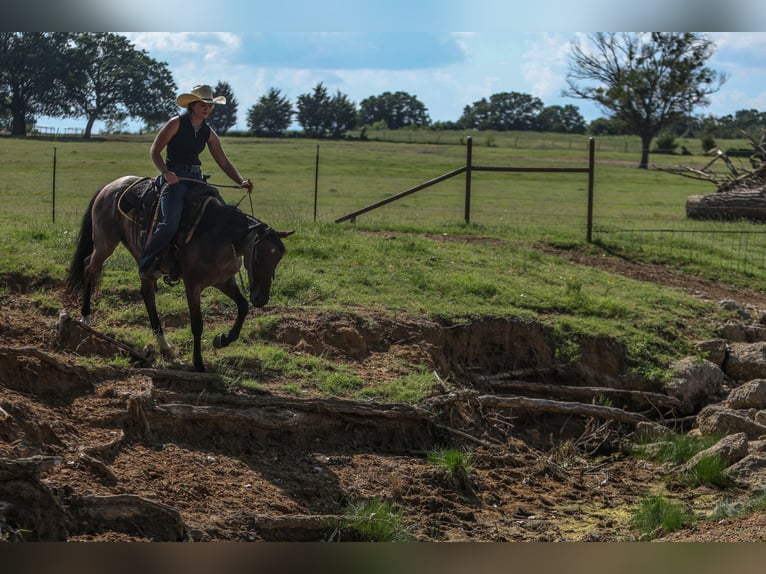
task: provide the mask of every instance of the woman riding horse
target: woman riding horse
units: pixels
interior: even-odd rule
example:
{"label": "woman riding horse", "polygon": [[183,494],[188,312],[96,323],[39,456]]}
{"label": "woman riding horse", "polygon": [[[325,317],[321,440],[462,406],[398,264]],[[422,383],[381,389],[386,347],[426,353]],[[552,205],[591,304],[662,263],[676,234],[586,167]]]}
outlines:
{"label": "woman riding horse", "polygon": [[[140,276],[155,277],[158,273],[156,259],[171,242],[177,230],[181,219],[185,196],[188,186],[185,180],[203,180],[199,154],[207,147],[218,165],[236,184],[252,193],[253,185],[251,181],[242,177],[237,169],[225,154],[219,137],[206,121],[215,105],[223,105],[227,102],[225,96],[214,96],[210,85],[197,85],[188,93],[180,94],[177,99],[178,105],[187,109],[187,113],[173,117],[159,130],[150,148],[150,156],[165,183],[161,197],[160,218],[139,260],[139,272]],[[167,161],[163,160],[161,153],[167,147]]]}

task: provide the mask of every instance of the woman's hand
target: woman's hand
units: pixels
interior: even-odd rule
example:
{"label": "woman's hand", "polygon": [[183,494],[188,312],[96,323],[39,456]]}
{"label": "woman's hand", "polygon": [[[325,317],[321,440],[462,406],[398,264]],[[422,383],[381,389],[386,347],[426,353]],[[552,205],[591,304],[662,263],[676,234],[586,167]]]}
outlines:
{"label": "woman's hand", "polygon": [[170,185],[174,185],[178,183],[179,179],[177,175],[172,171],[168,171],[162,174],[166,182]]}
{"label": "woman's hand", "polygon": [[240,181],[239,186],[242,188],[246,188],[248,192],[248,193],[252,193],[253,188],[253,184],[250,179],[244,179]]}

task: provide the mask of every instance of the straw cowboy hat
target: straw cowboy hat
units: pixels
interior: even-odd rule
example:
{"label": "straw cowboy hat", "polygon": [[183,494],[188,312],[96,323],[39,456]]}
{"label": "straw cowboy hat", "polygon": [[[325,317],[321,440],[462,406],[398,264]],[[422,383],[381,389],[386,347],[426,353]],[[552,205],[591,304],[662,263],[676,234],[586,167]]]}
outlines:
{"label": "straw cowboy hat", "polygon": [[222,105],[226,104],[226,100],[225,96],[213,96],[213,91],[210,85],[200,85],[193,87],[190,93],[185,93],[178,96],[177,102],[180,107],[186,107],[190,104],[197,101],[201,101],[212,104]]}

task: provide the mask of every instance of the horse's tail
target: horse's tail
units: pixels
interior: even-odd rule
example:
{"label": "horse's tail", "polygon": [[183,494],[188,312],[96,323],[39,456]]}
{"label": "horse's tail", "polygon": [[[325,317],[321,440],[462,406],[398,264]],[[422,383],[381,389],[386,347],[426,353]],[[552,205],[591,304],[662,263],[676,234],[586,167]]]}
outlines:
{"label": "horse's tail", "polygon": [[97,197],[103,188],[102,186],[93,196],[83,216],[79,233],[77,245],[69,267],[66,283],[66,291],[71,294],[78,292],[84,288],[85,278],[86,260],[92,253],[94,248],[92,210]]}

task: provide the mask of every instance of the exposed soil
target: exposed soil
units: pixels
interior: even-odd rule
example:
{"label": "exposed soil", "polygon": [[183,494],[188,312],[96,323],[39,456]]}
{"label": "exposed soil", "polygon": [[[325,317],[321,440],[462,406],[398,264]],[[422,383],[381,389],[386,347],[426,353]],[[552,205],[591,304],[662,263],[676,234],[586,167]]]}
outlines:
{"label": "exposed soil", "polygon": [[[154,540],[235,541],[359,540],[363,533],[343,520],[350,507],[376,498],[388,500],[401,509],[407,534],[420,541],[620,541],[637,539],[627,520],[641,494],[670,485],[666,468],[627,455],[620,446],[632,429],[619,423],[572,415],[483,408],[475,398],[487,388],[471,388],[477,373],[491,373],[502,361],[488,343],[503,336],[512,345],[523,336],[527,342],[513,366],[517,375],[532,370],[549,382],[557,367],[536,356],[535,331],[514,335],[515,326],[480,320],[467,331],[445,334],[442,326],[407,318],[385,319],[358,310],[344,315],[265,311],[282,319],[273,340],[293,352],[321,354],[348,365],[372,388],[400,375],[412,364],[429,364],[443,378],[439,397],[420,407],[365,401],[346,401],[285,392],[285,379],[264,374],[256,363],[226,366],[263,382],[257,391],[226,387],[215,373],[199,375],[184,368],[86,367],[61,346],[54,331],[58,316],[35,304],[35,287],[19,277],[6,280],[19,291],[3,298],[0,313],[0,459],[21,461],[33,468],[11,476],[0,464],[1,494],[13,491],[26,510],[16,513],[0,502],[0,537],[30,540],[108,541]],[[703,298],[740,300],[766,307],[766,296],[756,291],[742,292],[657,266],[636,265],[616,258],[560,252],[576,262],[683,289]],[[664,541],[762,541],[766,530],[766,512],[743,519],[706,523],[669,534]],[[473,472],[451,475],[428,461],[428,453],[447,446],[471,451]],[[712,488],[670,488],[700,513],[725,495]],[[231,319],[219,316],[206,324],[206,333],[220,332]],[[209,358],[214,352],[208,340],[204,351]],[[729,498],[747,495],[730,489]]]}

